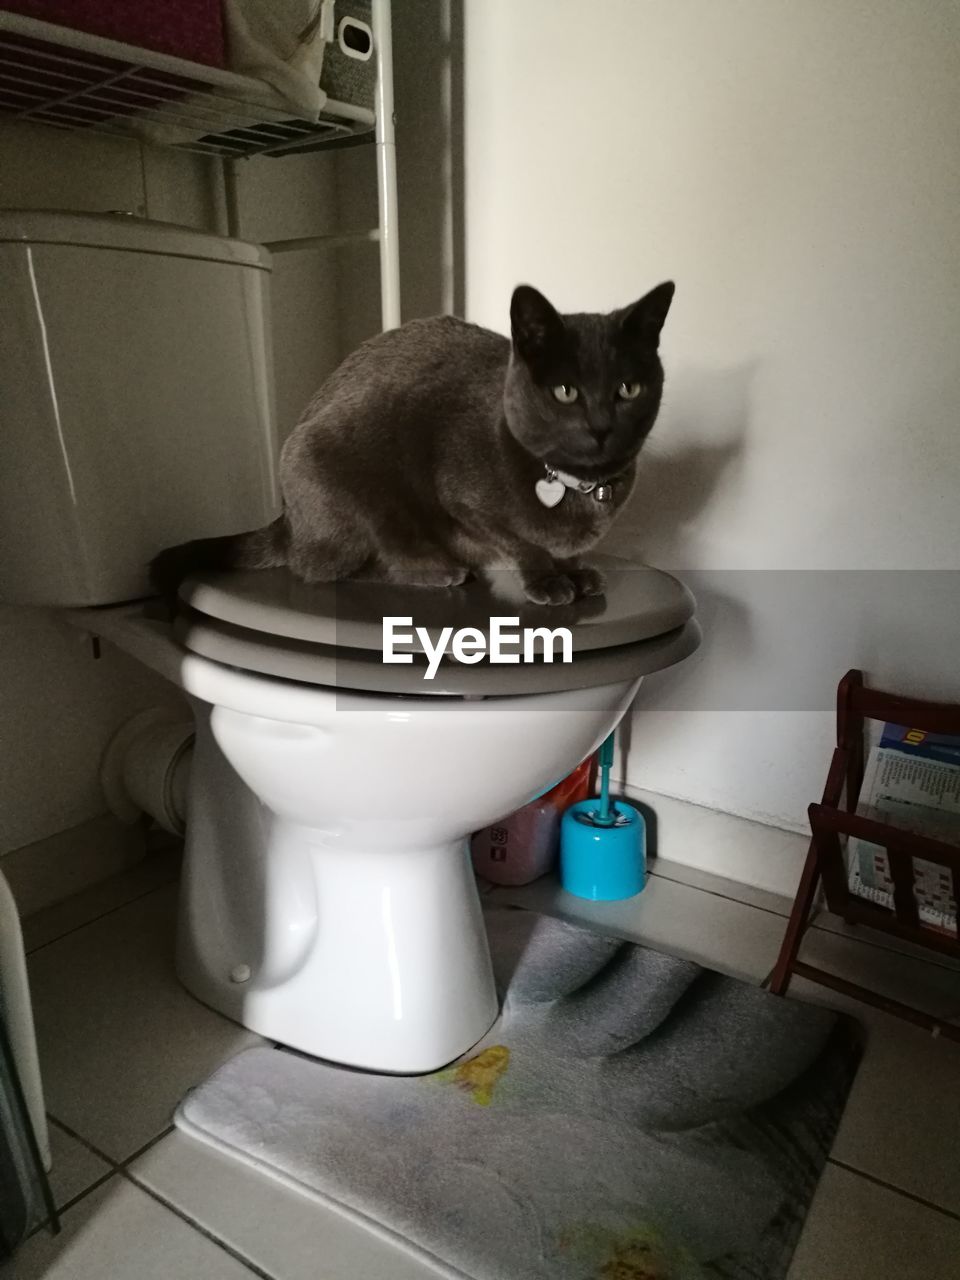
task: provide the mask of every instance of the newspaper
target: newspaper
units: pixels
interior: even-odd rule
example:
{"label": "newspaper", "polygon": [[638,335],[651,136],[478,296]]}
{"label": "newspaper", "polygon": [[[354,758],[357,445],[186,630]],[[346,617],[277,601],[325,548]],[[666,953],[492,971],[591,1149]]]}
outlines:
{"label": "newspaper", "polygon": [[[857,811],[863,816],[960,846],[960,740],[887,724],[878,746],[873,747],[869,755]],[[915,896],[921,924],[955,935],[957,908],[950,868],[914,857]],[[852,836],[848,845],[849,886],[853,893],[893,910],[893,884],[885,848]]]}

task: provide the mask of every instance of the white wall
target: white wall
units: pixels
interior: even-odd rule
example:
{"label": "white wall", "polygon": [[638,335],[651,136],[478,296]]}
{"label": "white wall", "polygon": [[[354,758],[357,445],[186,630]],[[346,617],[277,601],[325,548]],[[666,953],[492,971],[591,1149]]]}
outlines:
{"label": "white wall", "polygon": [[[831,690],[846,667],[863,664],[877,683],[958,697],[958,578],[877,571],[960,568],[960,155],[960,11],[953,0],[747,0],[719,5],[709,0],[467,0],[465,54],[466,288],[468,318],[505,330],[511,287],[529,279],[567,310],[612,309],[667,277],[679,284],[662,345],[668,376],[665,404],[634,504],[609,547],[681,570],[698,570],[708,634],[704,650],[687,668],[651,681],[640,694],[625,772],[635,785],[798,830],[821,787],[832,739]],[[840,618],[822,634],[830,601]],[[849,579],[828,570],[873,570]],[[796,568],[825,572],[791,578]]]}
{"label": "white wall", "polygon": [[[281,439],[289,433],[318,386],[340,360],[342,354],[339,319],[340,258],[336,251],[323,250],[274,255],[271,287],[277,416]],[[238,190],[241,214],[240,237],[257,242],[332,234],[341,228],[337,157],[329,152],[279,158],[255,159],[238,164]],[[369,167],[373,167],[372,148],[361,149]]]}

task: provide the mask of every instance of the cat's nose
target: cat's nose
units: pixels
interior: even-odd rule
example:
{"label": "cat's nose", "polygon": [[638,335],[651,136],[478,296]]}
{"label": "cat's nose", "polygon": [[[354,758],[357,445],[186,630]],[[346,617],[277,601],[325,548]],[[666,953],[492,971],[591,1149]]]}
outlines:
{"label": "cat's nose", "polygon": [[591,425],[588,429],[592,437],[595,439],[598,449],[602,449],[611,432],[611,427],[596,425]]}

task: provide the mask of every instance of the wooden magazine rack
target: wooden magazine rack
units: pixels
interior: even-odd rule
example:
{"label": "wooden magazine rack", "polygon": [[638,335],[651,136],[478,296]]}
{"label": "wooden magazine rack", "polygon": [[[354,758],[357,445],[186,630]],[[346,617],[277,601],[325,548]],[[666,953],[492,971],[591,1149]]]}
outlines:
{"label": "wooden magazine rack", "polygon": [[[850,670],[839,683],[837,698],[837,739],[821,802],[809,807],[812,838],[781,950],[769,984],[774,994],[784,994],[794,974],[862,1000],[948,1038],[960,1041],[960,1028],[798,959],[799,952],[821,884],[829,911],[851,924],[861,924],[960,961],[960,940],[956,917],[952,934],[921,924],[915,890],[914,857],[945,867],[952,881],[954,902],[960,907],[960,847],[856,814],[864,773],[864,728],[866,720],[886,721],[933,733],[960,735],[960,705],[905,698],[864,687],[862,671]],[[893,909],[858,896],[850,890],[841,840],[843,836],[860,838],[886,849],[892,883]]]}

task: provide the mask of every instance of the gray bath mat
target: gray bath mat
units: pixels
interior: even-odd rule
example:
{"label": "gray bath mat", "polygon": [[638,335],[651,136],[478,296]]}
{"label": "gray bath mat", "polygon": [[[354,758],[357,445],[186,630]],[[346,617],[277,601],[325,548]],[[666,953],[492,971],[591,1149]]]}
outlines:
{"label": "gray bath mat", "polygon": [[550,918],[497,908],[486,915],[504,1012],[489,1035],[457,1065],[432,1075],[412,1078],[382,1076],[339,1068],[289,1052],[260,1048],[241,1053],[185,1099],[176,1117],[179,1128],[300,1187],[389,1236],[451,1276],[483,1280],[777,1280],[784,1276],[851,1084],[860,1050],[856,1025],[827,1011],[783,999],[684,961]]}

